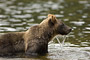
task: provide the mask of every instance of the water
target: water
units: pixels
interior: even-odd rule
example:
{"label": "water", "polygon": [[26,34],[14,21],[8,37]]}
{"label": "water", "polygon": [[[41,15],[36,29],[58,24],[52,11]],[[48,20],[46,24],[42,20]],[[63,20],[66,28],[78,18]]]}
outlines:
{"label": "water", "polygon": [[[22,32],[20,31],[25,31],[32,26],[39,24],[41,21],[47,17],[47,14],[51,13],[56,15],[57,18],[62,20],[63,22],[72,27],[73,31],[69,34],[71,35],[65,36],[68,38],[65,41],[64,45],[63,46],[62,53],[61,50],[60,45],[56,39],[50,44],[49,45],[49,53],[45,56],[41,56],[37,58],[2,58],[1,56],[0,60],[90,60],[90,1],[88,0],[0,0],[0,33],[13,32],[18,32],[16,31]],[[63,40],[59,38],[60,42],[61,41]]]}
{"label": "water", "polygon": [[[62,48],[63,49],[66,38],[66,35],[62,36],[60,35],[55,36],[57,37],[53,37],[56,38],[56,39],[59,44],[61,49],[61,52],[63,51]],[[50,42],[55,42],[53,41],[54,39]],[[60,42],[61,39],[63,41],[61,42]],[[61,38],[58,38],[59,37]],[[60,40],[59,40],[59,39],[60,39]]]}

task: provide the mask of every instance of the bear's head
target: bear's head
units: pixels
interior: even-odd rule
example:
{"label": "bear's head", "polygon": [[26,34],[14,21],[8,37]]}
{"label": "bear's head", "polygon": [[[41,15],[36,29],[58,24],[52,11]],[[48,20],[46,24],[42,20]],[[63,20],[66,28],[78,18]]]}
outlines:
{"label": "bear's head", "polygon": [[55,15],[51,14],[48,14],[48,18],[47,18],[39,24],[42,25],[43,25],[43,24],[49,28],[51,30],[52,29],[57,36],[57,34],[66,35],[71,32],[72,29],[68,26],[63,23],[62,21],[57,19]]}

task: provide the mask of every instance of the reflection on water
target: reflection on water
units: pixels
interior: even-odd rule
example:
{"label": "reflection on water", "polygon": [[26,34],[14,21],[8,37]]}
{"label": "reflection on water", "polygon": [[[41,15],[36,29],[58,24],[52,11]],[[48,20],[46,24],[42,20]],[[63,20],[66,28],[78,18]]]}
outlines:
{"label": "reflection on water", "polygon": [[[50,13],[57,15],[55,16],[60,19],[66,23],[67,25],[71,26],[73,30],[70,34],[66,40],[65,45],[63,49],[63,50],[62,54],[60,51],[60,47],[58,45],[56,40],[54,40],[55,44],[54,43],[50,45],[49,46],[49,54],[47,56],[43,56],[39,58],[33,59],[32,57],[32,60],[43,60],[41,59],[48,60],[61,60],[59,59],[64,60],[90,60],[90,1],[88,0],[77,0],[79,1],[75,0],[32,0],[34,1],[28,0],[0,0],[0,31],[1,33],[18,31],[22,32],[20,31],[25,31],[32,26],[38,24],[44,19],[48,16],[46,15]],[[26,58],[15,58],[10,60],[20,60],[24,59],[26,60]],[[0,58],[1,60],[5,60],[8,58]],[[66,47],[69,45],[71,47]],[[27,60],[29,60],[28,57]]]}

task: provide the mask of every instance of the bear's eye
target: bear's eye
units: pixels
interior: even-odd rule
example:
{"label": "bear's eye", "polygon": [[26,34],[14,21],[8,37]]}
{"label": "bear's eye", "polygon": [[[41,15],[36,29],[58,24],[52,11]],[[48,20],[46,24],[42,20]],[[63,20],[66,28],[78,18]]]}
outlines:
{"label": "bear's eye", "polygon": [[60,29],[63,29],[65,25],[63,22],[60,26]]}

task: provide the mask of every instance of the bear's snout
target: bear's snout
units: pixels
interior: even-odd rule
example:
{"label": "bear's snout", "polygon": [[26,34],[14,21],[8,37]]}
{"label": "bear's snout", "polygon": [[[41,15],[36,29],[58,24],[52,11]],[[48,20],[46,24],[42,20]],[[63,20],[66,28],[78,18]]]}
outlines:
{"label": "bear's snout", "polygon": [[70,28],[69,31],[70,32],[73,30]]}
{"label": "bear's snout", "polygon": [[70,27],[67,29],[66,35],[70,33],[72,30]]}
{"label": "bear's snout", "polygon": [[62,33],[64,34],[61,35],[66,35],[70,33],[72,31],[71,27],[70,27],[66,25],[63,27],[63,29]]}
{"label": "bear's snout", "polygon": [[70,33],[72,30],[70,27],[64,24],[63,25],[59,25],[57,29],[57,33],[62,35],[66,35]]}

